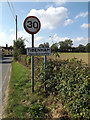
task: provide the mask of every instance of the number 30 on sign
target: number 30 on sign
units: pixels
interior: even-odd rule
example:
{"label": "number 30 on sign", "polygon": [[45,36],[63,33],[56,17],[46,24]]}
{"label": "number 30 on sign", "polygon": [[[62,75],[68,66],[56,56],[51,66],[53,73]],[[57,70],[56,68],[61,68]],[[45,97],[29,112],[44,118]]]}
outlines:
{"label": "number 30 on sign", "polygon": [[27,32],[31,34],[35,34],[40,30],[41,26],[41,24],[38,18],[34,16],[28,16],[24,21],[24,27]]}

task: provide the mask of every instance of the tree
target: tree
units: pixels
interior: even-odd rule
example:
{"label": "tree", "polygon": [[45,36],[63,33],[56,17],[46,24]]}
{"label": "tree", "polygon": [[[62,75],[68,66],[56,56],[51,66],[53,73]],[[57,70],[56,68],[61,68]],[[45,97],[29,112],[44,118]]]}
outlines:
{"label": "tree", "polygon": [[85,48],[86,52],[90,52],[90,43],[88,43]]}
{"label": "tree", "polygon": [[43,44],[40,44],[39,47],[41,48],[49,48],[49,43],[47,42]]}
{"label": "tree", "polygon": [[54,43],[53,45],[52,43],[51,49],[53,52],[57,52],[58,50],[58,43]]}
{"label": "tree", "polygon": [[13,46],[10,46],[11,49],[13,49]]}
{"label": "tree", "polygon": [[49,48],[49,43],[47,42],[43,44],[45,45],[44,46],[45,48]]}
{"label": "tree", "polygon": [[40,43],[39,48],[44,48],[44,46],[45,45],[41,44]]}
{"label": "tree", "polygon": [[85,52],[85,46],[81,44],[77,47],[77,48],[79,52]]}
{"label": "tree", "polygon": [[66,52],[71,50],[71,48],[73,44],[72,42],[74,42],[70,39],[68,39],[64,41],[60,41],[59,43],[60,47],[60,51]]}
{"label": "tree", "polygon": [[14,44],[13,49],[14,53],[13,54],[15,60],[18,60],[19,55],[24,54],[26,53],[24,41],[26,40],[21,37],[16,40],[14,40]]}

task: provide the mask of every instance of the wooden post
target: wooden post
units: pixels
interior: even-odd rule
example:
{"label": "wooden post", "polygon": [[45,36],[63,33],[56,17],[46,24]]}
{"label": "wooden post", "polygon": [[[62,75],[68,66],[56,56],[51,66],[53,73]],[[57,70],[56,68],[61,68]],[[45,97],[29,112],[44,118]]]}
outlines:
{"label": "wooden post", "polygon": [[17,14],[16,16],[16,41],[17,39]]}

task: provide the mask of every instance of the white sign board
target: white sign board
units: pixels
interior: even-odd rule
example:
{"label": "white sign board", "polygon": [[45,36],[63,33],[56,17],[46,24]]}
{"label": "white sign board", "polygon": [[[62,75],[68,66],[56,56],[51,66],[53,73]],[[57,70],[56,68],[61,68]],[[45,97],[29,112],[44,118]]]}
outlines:
{"label": "white sign board", "polygon": [[27,48],[27,55],[30,56],[42,56],[51,55],[51,48],[40,48],[36,47],[32,48],[28,47],[30,48]]}

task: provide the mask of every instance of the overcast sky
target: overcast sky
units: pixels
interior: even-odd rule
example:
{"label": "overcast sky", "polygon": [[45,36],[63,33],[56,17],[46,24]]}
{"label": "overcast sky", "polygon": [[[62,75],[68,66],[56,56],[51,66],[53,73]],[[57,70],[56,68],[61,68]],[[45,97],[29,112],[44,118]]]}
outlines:
{"label": "overcast sky", "polygon": [[[41,22],[41,27],[40,31],[36,34],[35,35],[35,46],[37,46],[42,43],[47,42],[49,42],[50,46],[53,43],[65,40],[66,39],[72,39],[73,41],[74,46],[78,46],[80,44],[86,45],[88,42],[88,2],[65,2],[65,0],[61,3],[62,2],[12,2],[13,8],[14,6],[15,13],[18,17],[18,37],[22,37],[27,39],[26,43],[25,41],[26,47],[31,47],[31,35],[27,33],[24,29],[23,25],[24,19],[28,16],[32,15],[38,17]],[[5,46],[7,43],[10,47],[10,45],[13,45],[13,40],[15,40],[15,20],[10,10],[9,6],[7,2],[2,2],[4,3],[0,3],[0,18],[2,18],[0,21],[0,23],[3,22],[0,25],[0,44],[1,46]]]}

